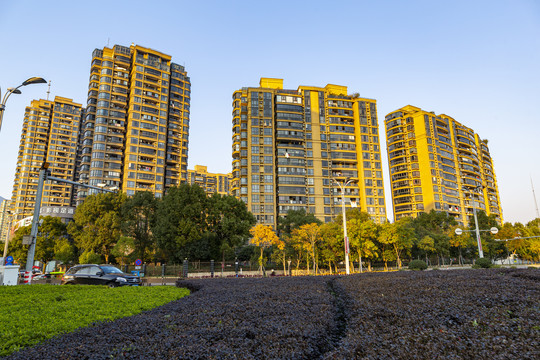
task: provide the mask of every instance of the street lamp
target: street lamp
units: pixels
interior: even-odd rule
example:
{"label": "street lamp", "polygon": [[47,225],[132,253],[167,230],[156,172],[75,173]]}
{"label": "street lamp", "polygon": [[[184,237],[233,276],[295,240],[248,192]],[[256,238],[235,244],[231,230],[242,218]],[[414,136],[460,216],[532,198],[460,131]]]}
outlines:
{"label": "street lamp", "polygon": [[[471,198],[473,202],[472,207],[473,205],[473,212],[475,224],[475,230],[479,254],[479,258],[484,258],[481,240],[480,236],[480,232],[478,224],[476,208],[475,202],[476,202],[474,197],[473,196],[473,192],[462,187],[462,191],[464,192],[468,192],[471,196]],[[497,228],[493,228],[489,230],[481,230],[484,231],[490,231],[494,234],[496,234],[498,230]],[[463,230],[457,228],[455,231],[457,235],[461,234]],[[473,189],[477,191],[478,192],[483,188],[480,186],[478,186]]]}
{"label": "street lamp", "polygon": [[346,274],[350,274],[349,261],[349,245],[347,233],[346,218],[345,207],[344,188],[350,183],[356,182],[357,181],[348,177],[343,181],[343,185],[340,184],[339,181],[334,178],[331,179],[340,187],[342,200],[342,215],[343,219],[344,237],[345,256]]}
{"label": "street lamp", "polygon": [[[21,94],[21,90],[18,90],[20,87],[33,84],[46,83],[46,82],[47,81],[40,77],[31,77],[15,88],[8,88],[6,93],[3,98],[1,103],[0,104],[0,129],[1,129],[4,111],[5,109],[5,105],[7,101],[11,94]],[[0,98],[2,98],[1,93],[1,87],[0,90]]]}

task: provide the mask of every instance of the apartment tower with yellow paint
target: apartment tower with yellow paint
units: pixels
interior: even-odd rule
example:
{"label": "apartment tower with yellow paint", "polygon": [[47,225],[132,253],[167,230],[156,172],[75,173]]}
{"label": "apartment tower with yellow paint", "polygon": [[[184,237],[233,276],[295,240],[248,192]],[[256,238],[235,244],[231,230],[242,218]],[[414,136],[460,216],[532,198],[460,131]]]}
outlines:
{"label": "apartment tower with yellow paint", "polygon": [[[165,189],[187,180],[188,144],[190,109],[190,80],[183,66],[174,63],[169,55],[137,45],[125,46],[116,45],[111,48],[95,49],[92,56],[86,115],[82,127],[79,181],[95,186],[115,187],[132,196],[136,191],[151,191],[157,197],[161,197]],[[87,190],[81,187],[79,191],[79,203],[89,194],[95,193],[97,190]]]}
{"label": "apartment tower with yellow paint", "polygon": [[223,195],[229,195],[229,186],[231,174],[209,173],[206,166],[199,165],[195,165],[193,170],[188,169],[188,179],[187,183],[191,185],[197,185],[204,189],[207,194],[210,195],[216,193]]}
{"label": "apartment tower with yellow paint", "polygon": [[231,186],[231,193],[244,201],[260,223],[276,226],[277,216],[285,216],[289,210],[303,210],[328,223],[342,211],[341,192],[337,183],[344,185],[347,180],[354,180],[344,187],[345,207],[357,206],[368,212],[377,223],[386,222],[386,217],[376,104],[375,100],[347,94],[347,87],[334,85],[322,87],[302,86],[295,90],[283,89],[283,79],[261,78],[259,87],[248,87],[235,91],[233,95],[233,149],[233,172]]}
{"label": "apartment tower with yellow paint", "polygon": [[469,218],[473,213],[473,206],[495,216],[498,222],[502,224],[502,213],[496,178],[487,140],[483,140],[474,131],[445,114],[438,115],[409,105],[388,114],[385,119],[386,135],[394,215],[395,220],[407,216],[415,217],[420,213],[433,210],[449,212],[461,225],[468,224]]}
{"label": "apartment tower with yellow paint", "polygon": [[[33,215],[40,168],[44,162],[50,163],[48,169],[53,177],[74,181],[76,172],[76,163],[77,149],[81,119],[84,110],[81,104],[75,103],[72,99],[56,96],[54,100],[33,100],[30,106],[25,108],[25,112],[17,162],[11,205],[14,222]],[[76,194],[72,185],[49,180],[44,185],[41,206],[54,206],[65,207],[74,206],[76,199]]]}

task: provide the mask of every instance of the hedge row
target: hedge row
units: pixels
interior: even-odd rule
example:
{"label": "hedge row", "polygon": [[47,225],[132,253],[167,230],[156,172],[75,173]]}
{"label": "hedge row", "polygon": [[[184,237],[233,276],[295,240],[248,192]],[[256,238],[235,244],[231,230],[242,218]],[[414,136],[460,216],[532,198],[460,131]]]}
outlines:
{"label": "hedge row", "polygon": [[258,279],[215,279],[179,281],[178,286],[187,287],[194,291],[190,296],[135,316],[97,325],[55,338],[12,355],[11,359],[95,359],[118,358],[143,359],[153,358],[218,359],[421,359],[429,358],[452,359],[464,358],[489,359],[517,358],[524,359],[540,358],[540,310],[538,306],[540,276],[538,270],[513,270],[487,269],[472,271],[468,270],[363,274],[345,277],[282,277]]}

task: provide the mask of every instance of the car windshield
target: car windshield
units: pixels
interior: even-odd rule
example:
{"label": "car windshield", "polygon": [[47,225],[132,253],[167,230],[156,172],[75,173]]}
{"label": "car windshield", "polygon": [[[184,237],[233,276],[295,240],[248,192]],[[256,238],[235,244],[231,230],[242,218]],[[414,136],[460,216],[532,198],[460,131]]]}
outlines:
{"label": "car windshield", "polygon": [[101,268],[105,274],[112,274],[117,273],[121,274],[123,272],[117,268],[113,266],[101,266]]}

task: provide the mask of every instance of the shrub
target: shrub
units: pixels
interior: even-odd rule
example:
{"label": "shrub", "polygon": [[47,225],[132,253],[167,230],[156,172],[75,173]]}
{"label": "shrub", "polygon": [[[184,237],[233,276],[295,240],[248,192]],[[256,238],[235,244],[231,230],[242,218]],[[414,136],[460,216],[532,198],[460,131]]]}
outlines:
{"label": "shrub", "polygon": [[475,265],[473,268],[490,268],[492,267],[492,263],[490,259],[486,258],[480,258],[476,260]]}
{"label": "shrub", "polygon": [[410,270],[426,270],[428,266],[427,265],[423,260],[414,260],[410,262],[408,266]]}

